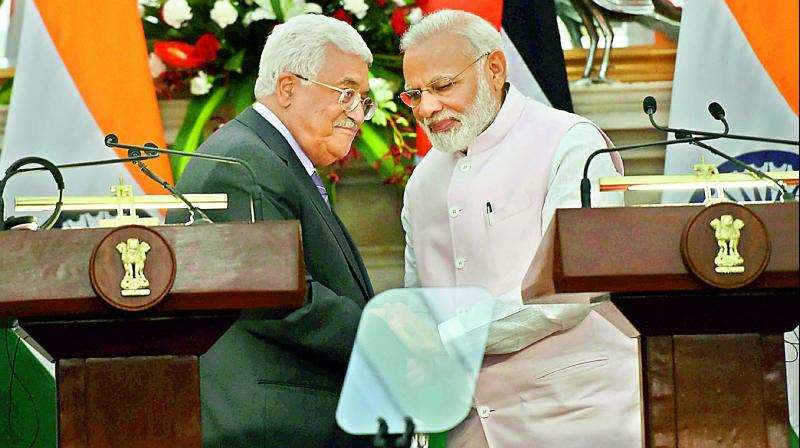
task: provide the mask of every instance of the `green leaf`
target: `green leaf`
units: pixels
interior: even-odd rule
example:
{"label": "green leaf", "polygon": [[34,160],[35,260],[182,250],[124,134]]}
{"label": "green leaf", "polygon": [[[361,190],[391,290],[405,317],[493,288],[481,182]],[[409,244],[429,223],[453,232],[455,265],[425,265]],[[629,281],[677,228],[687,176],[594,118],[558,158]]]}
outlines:
{"label": "green leaf", "polygon": [[276,16],[276,19],[278,23],[284,22],[284,12],[281,5],[281,1],[279,0],[271,0],[271,4],[274,12]]}
{"label": "green leaf", "polygon": [[395,121],[398,125],[405,126],[409,126],[409,122],[408,121],[405,117],[399,116],[398,115],[395,119]]}
{"label": "green leaf", "polygon": [[374,115],[371,119],[370,122],[380,126],[385,127],[387,123],[387,115],[384,111],[380,109],[376,109]]}
{"label": "green leaf", "polygon": [[4,83],[0,89],[0,105],[8,105],[10,102],[11,94],[14,80],[15,79],[11,78]]}
{"label": "green leaf", "polygon": [[[178,133],[173,146],[174,149],[191,153],[195,152],[203,139],[203,129],[213,113],[225,98],[228,90],[228,86],[221,86],[213,89],[211,93],[201,96],[195,96],[190,100],[184,120]],[[172,157],[171,162],[174,180],[177,182],[190,158],[186,157]]]}
{"label": "green leaf", "polygon": [[397,112],[397,104],[392,101],[386,101],[388,102],[382,104],[382,107],[391,111],[395,113]]}
{"label": "green leaf", "polygon": [[245,49],[242,49],[235,54],[227,61],[223,67],[226,70],[231,71],[242,74],[242,64],[244,60],[245,54]]}
{"label": "green leaf", "polygon": [[383,158],[388,153],[389,149],[385,132],[380,132],[377,127],[369,123],[363,123],[361,127],[361,137],[353,143],[369,165],[374,167],[376,162],[381,161],[378,170],[382,178],[387,179],[393,175],[395,168],[394,161],[390,158]]}

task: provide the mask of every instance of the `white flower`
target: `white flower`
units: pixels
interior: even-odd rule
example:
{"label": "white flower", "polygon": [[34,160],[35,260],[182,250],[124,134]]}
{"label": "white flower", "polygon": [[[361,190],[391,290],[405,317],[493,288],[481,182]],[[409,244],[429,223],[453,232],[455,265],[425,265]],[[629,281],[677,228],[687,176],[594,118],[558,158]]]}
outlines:
{"label": "white flower", "polygon": [[281,5],[284,17],[284,22],[295,16],[306,14],[322,14],[322,7],[315,3],[308,3],[303,0],[282,0]]}
{"label": "white flower", "polygon": [[137,0],[137,4],[139,15],[141,18],[143,16],[146,7],[158,7],[159,5],[159,1],[157,0]]}
{"label": "white flower", "polygon": [[268,9],[260,7],[247,13],[246,14],[242,21],[244,26],[249,26],[253,22],[261,20],[274,20],[277,18],[271,6],[270,5]]}
{"label": "white flower", "polygon": [[394,95],[393,89],[391,83],[383,78],[370,78],[369,81],[369,86],[374,98],[379,104],[393,99]]}
{"label": "white flower", "polygon": [[206,94],[210,91],[213,84],[209,78],[204,71],[199,71],[197,75],[191,80],[190,89],[191,94],[200,96]]}
{"label": "white flower", "polygon": [[159,56],[151,52],[149,58],[149,67],[152,78],[157,78],[160,74],[166,71],[166,67],[162,60],[161,60]]}
{"label": "white flower", "polygon": [[359,19],[362,19],[366,14],[369,8],[369,7],[364,0],[343,0],[342,3],[343,8],[354,15]]}
{"label": "white flower", "polygon": [[233,6],[229,0],[217,0],[210,12],[210,18],[223,29],[229,25],[233,24],[238,18],[238,10]]}
{"label": "white flower", "polygon": [[186,0],[168,0],[163,6],[162,14],[165,22],[174,28],[178,29],[182,27],[186,21],[191,20],[193,16],[191,9]]}
{"label": "white flower", "polygon": [[[315,3],[307,2],[304,0],[279,0],[284,22],[295,16],[299,15],[312,13],[321,15],[323,11],[321,6]],[[251,23],[256,21],[265,19],[274,21],[277,17],[272,6],[272,0],[252,0],[259,8],[247,13],[243,19],[243,23],[246,27]]]}
{"label": "white flower", "polygon": [[406,17],[408,23],[412,25],[418,23],[423,17],[423,13],[421,8],[417,7],[416,7],[412,9],[411,10]]}

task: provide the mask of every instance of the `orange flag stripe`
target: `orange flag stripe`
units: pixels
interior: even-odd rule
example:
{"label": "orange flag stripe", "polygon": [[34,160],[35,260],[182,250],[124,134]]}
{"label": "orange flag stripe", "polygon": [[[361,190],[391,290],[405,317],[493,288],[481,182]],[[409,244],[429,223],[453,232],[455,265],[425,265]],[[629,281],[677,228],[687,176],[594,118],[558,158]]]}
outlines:
{"label": "orange flag stripe", "polygon": [[745,0],[726,0],[727,4],[758,58],[781,93],[794,112],[798,115],[798,106],[800,102],[800,95],[798,91],[800,83],[799,66],[800,55],[798,54],[800,37],[797,0],[780,0],[772,2]]}
{"label": "orange flag stripe", "polygon": [[447,9],[460,10],[472,13],[481,17],[493,24],[499,30],[501,29],[502,21],[503,4],[502,0],[472,0],[468,1],[460,0],[429,0],[424,3],[423,12],[427,14],[443,9]]}
{"label": "orange flag stripe", "polygon": [[[162,123],[148,63],[148,54],[141,20],[134,0],[122,1],[118,0],[99,3],[94,0],[76,0],[68,1],[34,0],[51,38],[81,96],[103,134],[113,132],[119,136],[120,141],[139,145],[149,142],[165,147]],[[163,189],[132,166],[126,165],[136,181],[147,194],[163,194]],[[172,176],[168,158],[160,158],[148,163],[149,167],[161,177],[172,183]],[[118,155],[125,156],[121,150]]]}

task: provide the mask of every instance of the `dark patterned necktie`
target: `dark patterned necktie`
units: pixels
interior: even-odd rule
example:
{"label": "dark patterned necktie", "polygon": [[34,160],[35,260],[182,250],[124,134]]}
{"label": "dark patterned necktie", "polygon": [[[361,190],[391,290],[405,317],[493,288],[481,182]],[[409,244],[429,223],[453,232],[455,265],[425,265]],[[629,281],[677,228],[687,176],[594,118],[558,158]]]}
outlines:
{"label": "dark patterned necktie", "polygon": [[326,204],[330,208],[328,193],[319,174],[315,171],[311,176],[312,179],[318,191],[324,200]]}

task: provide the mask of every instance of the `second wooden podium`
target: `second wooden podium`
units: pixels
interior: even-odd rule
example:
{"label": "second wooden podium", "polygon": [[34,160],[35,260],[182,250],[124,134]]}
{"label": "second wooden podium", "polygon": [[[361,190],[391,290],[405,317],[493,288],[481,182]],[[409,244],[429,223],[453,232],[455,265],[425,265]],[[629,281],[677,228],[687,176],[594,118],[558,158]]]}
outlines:
{"label": "second wooden podium", "polygon": [[[560,296],[574,301],[576,293],[606,297],[627,320],[620,327],[634,328],[640,335],[645,446],[650,447],[789,447],[789,429],[784,352],[784,333],[798,326],[800,297],[798,226],[799,206],[795,203],[741,206],[730,204],[706,208],[697,206],[558,210],[526,277],[524,295],[531,302],[558,302]],[[725,259],[733,251],[743,259],[742,268]],[[725,234],[715,231],[722,223],[738,229]]]}

